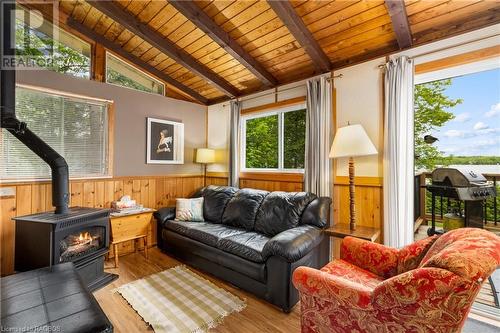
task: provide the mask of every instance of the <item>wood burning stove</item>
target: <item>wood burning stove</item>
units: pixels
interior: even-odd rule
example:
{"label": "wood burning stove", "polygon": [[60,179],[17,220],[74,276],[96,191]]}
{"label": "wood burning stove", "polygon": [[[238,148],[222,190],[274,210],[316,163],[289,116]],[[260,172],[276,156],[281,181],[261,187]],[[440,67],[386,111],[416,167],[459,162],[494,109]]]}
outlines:
{"label": "wood burning stove", "polygon": [[16,223],[15,260],[15,270],[22,271],[68,262],[73,262],[85,283],[90,290],[95,290],[114,280],[118,276],[104,272],[104,256],[108,252],[110,235],[109,222],[109,210],[92,208],[71,207],[66,214],[56,214],[52,211],[14,218]]}
{"label": "wood burning stove", "polygon": [[[74,263],[89,289],[94,290],[110,282],[118,276],[104,272],[104,256],[107,252],[109,247],[109,210],[105,209],[84,208],[74,207],[69,209],[69,173],[68,166],[64,158],[28,128],[26,124],[17,119],[15,112],[15,95],[16,73],[15,68],[3,68],[0,72],[0,125],[18,139],[50,166],[52,177],[52,204],[55,208],[55,212],[46,212],[16,218],[15,269],[19,271],[25,271],[70,261]],[[15,34],[11,33],[15,26],[12,14],[15,9],[15,3],[3,4],[2,19],[2,58],[15,55],[12,38]],[[84,239],[79,240],[80,233]]]}

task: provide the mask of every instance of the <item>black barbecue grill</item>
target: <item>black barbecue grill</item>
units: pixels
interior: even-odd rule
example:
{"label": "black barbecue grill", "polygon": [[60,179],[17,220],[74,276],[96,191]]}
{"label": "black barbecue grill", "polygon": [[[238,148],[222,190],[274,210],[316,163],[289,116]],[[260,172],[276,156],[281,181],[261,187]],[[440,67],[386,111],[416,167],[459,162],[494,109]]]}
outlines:
{"label": "black barbecue grill", "polygon": [[431,208],[432,222],[432,226],[428,231],[429,236],[437,233],[435,224],[436,196],[456,200],[464,203],[465,226],[472,227],[483,228],[484,220],[483,210],[484,200],[496,197],[496,190],[494,185],[488,182],[484,176],[465,167],[463,168],[437,168],[432,173],[432,185],[425,186],[432,195],[432,204]]}

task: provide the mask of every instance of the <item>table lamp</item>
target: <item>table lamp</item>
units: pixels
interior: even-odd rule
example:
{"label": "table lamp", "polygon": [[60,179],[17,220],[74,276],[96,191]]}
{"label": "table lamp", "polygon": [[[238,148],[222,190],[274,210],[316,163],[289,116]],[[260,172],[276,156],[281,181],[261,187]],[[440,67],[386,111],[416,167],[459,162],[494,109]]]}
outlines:
{"label": "table lamp", "polygon": [[354,157],[373,155],[377,154],[377,150],[361,125],[357,124],[339,128],[336,133],[330,152],[329,157],[334,158],[349,157],[349,192],[350,214],[350,228],[353,232],[356,228],[355,197],[355,192],[354,177],[355,179]]}
{"label": "table lamp", "polygon": [[204,164],[204,186],[206,186],[206,184],[207,164],[214,163],[215,161],[215,151],[214,149],[204,148],[198,148],[196,154],[196,162],[199,163]]}

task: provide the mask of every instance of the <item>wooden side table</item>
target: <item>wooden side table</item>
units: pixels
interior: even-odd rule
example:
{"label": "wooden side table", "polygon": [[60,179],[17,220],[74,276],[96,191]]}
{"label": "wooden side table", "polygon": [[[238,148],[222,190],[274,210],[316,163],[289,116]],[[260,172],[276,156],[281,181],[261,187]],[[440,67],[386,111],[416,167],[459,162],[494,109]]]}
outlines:
{"label": "wooden side table", "polygon": [[330,236],[340,238],[344,238],[348,236],[354,237],[366,240],[373,242],[379,237],[380,233],[380,229],[378,229],[371,227],[360,226],[356,226],[356,230],[352,231],[350,228],[349,224],[339,224],[334,225],[331,227],[324,230],[324,232]]}
{"label": "wooden side table", "polygon": [[[373,242],[376,241],[380,234],[380,230],[372,227],[356,226],[356,230],[352,231],[351,232],[349,224],[342,224],[338,223],[324,230],[324,232],[331,237],[339,238],[342,239],[348,236],[354,237]],[[334,258],[340,258],[340,243],[334,241],[332,250],[332,254]]]}
{"label": "wooden side table", "polygon": [[137,253],[138,249],[138,242],[141,237],[144,241],[144,254],[147,260],[148,256],[148,242],[147,238],[151,225],[152,216],[155,211],[154,209],[144,209],[143,211],[131,213],[113,213],[110,215],[111,235],[111,241],[114,251],[114,259],[115,267],[118,267],[118,244],[124,242],[134,240],[134,248]]}

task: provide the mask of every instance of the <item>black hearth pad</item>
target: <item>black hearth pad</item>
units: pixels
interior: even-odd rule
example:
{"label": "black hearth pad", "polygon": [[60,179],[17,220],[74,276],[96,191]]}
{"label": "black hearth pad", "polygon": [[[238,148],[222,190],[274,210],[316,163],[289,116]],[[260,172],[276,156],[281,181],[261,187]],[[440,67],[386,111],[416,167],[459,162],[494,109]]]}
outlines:
{"label": "black hearth pad", "polygon": [[0,327],[2,331],[30,331],[38,328],[51,330],[55,332],[113,332],[113,327],[107,318],[95,299],[82,282],[72,263],[66,263],[53,266],[52,269],[46,268],[16,274],[0,279],[2,299],[1,306],[1,322]]}

